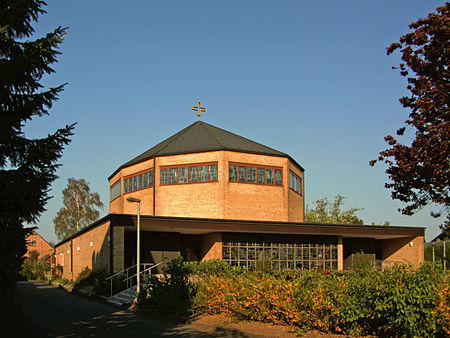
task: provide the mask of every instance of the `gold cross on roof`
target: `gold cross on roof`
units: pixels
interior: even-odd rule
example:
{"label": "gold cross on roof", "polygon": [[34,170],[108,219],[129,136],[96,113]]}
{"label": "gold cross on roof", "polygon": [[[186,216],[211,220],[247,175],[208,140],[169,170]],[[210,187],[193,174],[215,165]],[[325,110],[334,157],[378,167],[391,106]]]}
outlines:
{"label": "gold cross on roof", "polygon": [[201,102],[199,101],[197,101],[197,105],[196,106],[192,106],[192,110],[197,112],[198,119],[200,119],[201,115],[202,112],[206,112],[206,108],[205,107],[201,107]]}

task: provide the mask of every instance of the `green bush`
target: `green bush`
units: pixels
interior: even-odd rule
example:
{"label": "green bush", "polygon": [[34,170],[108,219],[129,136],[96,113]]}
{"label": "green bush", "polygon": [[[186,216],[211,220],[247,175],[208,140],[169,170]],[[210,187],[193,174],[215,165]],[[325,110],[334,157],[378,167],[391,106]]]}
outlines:
{"label": "green bush", "polygon": [[[92,271],[86,266],[79,274],[76,279],[74,283],[74,290],[78,291],[86,288],[92,286],[93,288],[93,292],[97,295],[110,296],[111,292],[111,280],[105,280],[108,276],[107,270]],[[126,277],[123,273],[112,278],[112,292],[113,294],[117,293],[126,289],[127,284],[124,280]]]}
{"label": "green bush", "polygon": [[29,280],[44,279],[46,273],[50,271],[50,264],[41,259],[37,259],[37,255],[30,255],[30,257],[26,258],[23,263],[21,273],[25,278]]}
{"label": "green bush", "polygon": [[70,281],[66,279],[62,278],[58,277],[60,278],[53,279],[53,281],[52,282],[64,285],[74,285],[74,282]]}
{"label": "green bush", "polygon": [[[419,270],[402,264],[383,271],[376,271],[371,264],[361,264],[359,269],[351,271],[312,271],[290,270],[269,272],[264,269],[249,270],[233,266],[221,261],[213,261],[198,263],[183,263],[181,258],[168,263],[163,278],[153,277],[150,284],[142,291],[138,298],[138,306],[147,306],[153,311],[172,316],[181,316],[190,313],[226,314],[240,319],[253,320],[296,327],[299,331],[315,330],[348,334],[357,336],[372,335],[383,337],[439,337],[449,333],[450,285],[450,274],[445,275],[440,265],[424,264]],[[188,275],[195,275],[194,279]]]}
{"label": "green bush", "polygon": [[187,273],[194,275],[238,275],[244,273],[246,269],[237,266],[233,266],[226,262],[225,261],[216,259],[217,260],[211,260],[200,262],[185,262],[183,266],[187,269]]}
{"label": "green bush", "polygon": [[91,285],[95,287],[95,277],[91,270],[86,266],[78,275],[75,281],[74,288],[74,290],[79,290],[86,287]]}
{"label": "green bush", "polygon": [[189,280],[190,269],[183,261],[182,256],[171,261],[165,266],[163,276],[159,277],[155,276],[151,276],[150,281],[147,286],[143,288],[141,292],[138,296],[138,305],[147,307],[152,311],[165,315],[173,317],[181,317],[189,314],[195,292],[193,285]]}
{"label": "green bush", "polygon": [[252,271],[234,277],[226,274],[205,276],[198,282],[198,292],[194,302],[197,312],[214,314],[223,313],[242,319],[255,320],[294,326],[304,331],[313,329],[322,331],[343,332],[353,335],[368,335],[406,337],[427,337],[444,336],[444,327],[445,309],[450,308],[449,300],[438,295],[443,289],[445,294],[449,294],[448,281],[445,280],[443,271],[438,267],[426,264],[417,270],[403,265],[399,265],[381,272],[370,269],[343,272],[289,271],[268,274]]}

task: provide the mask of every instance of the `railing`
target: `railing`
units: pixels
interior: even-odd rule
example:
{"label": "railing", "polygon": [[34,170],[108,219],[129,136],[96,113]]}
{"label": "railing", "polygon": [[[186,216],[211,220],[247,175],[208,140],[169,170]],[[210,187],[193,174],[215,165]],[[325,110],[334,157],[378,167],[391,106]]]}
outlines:
{"label": "railing", "polygon": [[[153,268],[157,268],[156,267],[166,263],[167,262],[161,262],[151,266],[148,268],[147,268],[140,272],[140,275],[143,275],[145,278],[145,274],[148,270],[150,272]],[[137,273],[124,279],[124,281],[127,281],[127,288],[131,287],[133,285],[129,286],[128,285],[128,281],[132,281],[133,278],[137,276]],[[149,275],[152,273],[148,274]]]}
{"label": "railing", "polygon": [[[132,269],[136,269],[137,265],[138,264],[135,264],[114,274],[106,278],[105,281],[111,280],[110,281],[110,291],[111,297],[113,294],[113,278],[122,274],[127,276],[122,280],[127,283],[127,288],[131,287],[133,285],[132,282],[132,278],[137,276],[135,275],[137,275],[134,271],[134,275],[131,276],[129,275],[133,273]],[[143,265],[143,270],[140,274],[145,273],[143,272],[149,271],[153,268],[163,263],[154,264],[152,263],[142,263],[140,264],[141,268]]]}

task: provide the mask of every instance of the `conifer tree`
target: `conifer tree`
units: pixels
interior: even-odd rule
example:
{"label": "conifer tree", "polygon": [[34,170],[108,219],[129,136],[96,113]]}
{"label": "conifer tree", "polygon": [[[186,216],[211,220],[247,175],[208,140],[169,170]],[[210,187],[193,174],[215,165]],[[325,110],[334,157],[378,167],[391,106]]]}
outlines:
{"label": "conifer tree", "polygon": [[25,239],[27,231],[23,228],[24,222],[35,223],[45,208],[46,202],[50,198],[48,194],[51,183],[57,178],[56,172],[63,149],[70,141],[69,137],[73,134],[74,125],[66,126],[43,138],[37,139],[27,138],[23,130],[25,123],[33,118],[46,116],[65,85],[44,89],[40,82],[43,76],[55,72],[51,67],[59,53],[57,49],[63,39],[66,29],[60,27],[40,38],[29,40],[34,32],[32,23],[37,21],[39,15],[46,12],[42,9],[46,2],[35,0],[0,0],[0,7],[0,268],[0,298],[6,289],[14,283],[23,261],[22,255],[26,252]]}

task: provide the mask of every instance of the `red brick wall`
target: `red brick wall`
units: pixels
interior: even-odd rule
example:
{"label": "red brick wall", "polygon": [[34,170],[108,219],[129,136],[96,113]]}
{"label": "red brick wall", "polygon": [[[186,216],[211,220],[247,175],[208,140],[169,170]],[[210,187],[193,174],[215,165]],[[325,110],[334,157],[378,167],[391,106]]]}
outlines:
{"label": "red brick wall", "polygon": [[[288,158],[224,151],[157,157],[154,172],[156,190],[155,194],[156,198],[155,215],[162,216],[196,217],[207,218],[299,222],[303,221],[304,197],[289,190],[289,169],[296,173],[303,180],[303,173]],[[170,185],[160,186],[160,166],[183,165],[207,162],[218,162],[218,182]],[[275,167],[281,167],[283,171],[283,186],[279,186],[229,182],[229,162]],[[123,195],[123,186],[122,195],[110,203],[110,212],[136,214],[137,210],[136,204],[125,202],[126,198],[131,196],[141,200],[141,215],[153,215],[153,188],[148,188]],[[110,181],[110,185],[114,184],[120,179],[128,175],[144,171],[154,167],[155,163],[152,159],[121,170]]]}
{"label": "red brick wall", "polygon": [[56,261],[57,265],[61,266],[62,270],[62,278],[68,279],[70,280],[72,279],[71,266],[71,242],[69,241],[60,245],[55,248],[56,252]]}
{"label": "red brick wall", "polygon": [[93,228],[86,232],[56,247],[56,263],[63,268],[63,278],[76,280],[79,273],[86,267],[87,267],[93,271],[101,271],[103,270],[109,273],[110,252],[109,232],[110,226],[109,221]]}
{"label": "red brick wall", "polygon": [[201,261],[204,261],[216,259],[222,259],[222,237],[221,233],[210,233],[208,234],[202,235],[201,246]]}
{"label": "red brick wall", "polygon": [[[38,234],[34,231],[31,235],[26,238],[27,248],[27,252],[24,257],[28,257],[30,251],[37,251],[39,255],[38,258],[39,259],[45,258],[47,256],[53,251],[53,247],[47,242]],[[33,241],[35,242],[35,245],[32,245]]]}
{"label": "red brick wall", "polygon": [[423,253],[424,237],[422,236],[415,237],[411,237],[394,239],[382,240],[382,259],[387,261],[403,263],[407,264],[411,264],[415,267],[419,267],[424,261]]}

